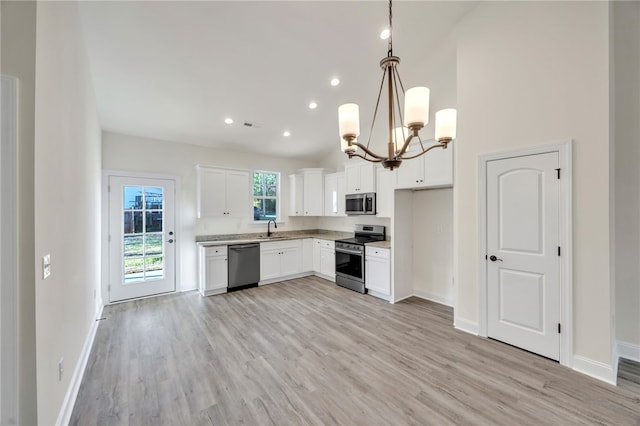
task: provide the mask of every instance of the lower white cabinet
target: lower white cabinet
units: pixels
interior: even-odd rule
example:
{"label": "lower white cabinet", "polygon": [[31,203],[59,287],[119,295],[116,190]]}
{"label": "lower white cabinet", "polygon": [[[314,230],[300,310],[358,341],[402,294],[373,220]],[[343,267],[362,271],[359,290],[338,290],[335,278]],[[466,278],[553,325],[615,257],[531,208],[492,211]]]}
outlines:
{"label": "lower white cabinet", "polygon": [[200,268],[199,290],[202,296],[208,296],[226,292],[228,284],[228,267],[227,246],[217,246],[213,247],[200,247]]}
{"label": "lower white cabinet", "polygon": [[365,280],[368,293],[374,296],[389,300],[391,295],[390,253],[390,249],[365,246]]}
{"label": "lower white cabinet", "polygon": [[314,270],[316,274],[324,278],[335,280],[335,241],[319,239],[314,239],[313,248],[313,256]]}
{"label": "lower white cabinet", "polygon": [[266,242],[260,243],[260,281],[267,281],[302,273],[302,240],[289,240],[287,241]]}

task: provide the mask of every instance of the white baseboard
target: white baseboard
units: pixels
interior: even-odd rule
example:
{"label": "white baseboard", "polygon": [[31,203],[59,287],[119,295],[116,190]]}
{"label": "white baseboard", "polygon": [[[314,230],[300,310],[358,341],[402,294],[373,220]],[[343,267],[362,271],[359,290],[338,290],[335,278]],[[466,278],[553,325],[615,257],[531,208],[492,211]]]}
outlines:
{"label": "white baseboard", "polygon": [[457,330],[463,331],[476,336],[479,334],[479,326],[477,322],[474,322],[460,318],[454,318],[454,328],[459,329]]}
{"label": "white baseboard", "polygon": [[636,362],[640,362],[640,345],[620,341],[616,341],[616,350],[618,358],[624,358]]}
{"label": "white baseboard", "polygon": [[196,284],[190,284],[192,285],[180,286],[179,292],[186,292],[196,290],[198,290],[198,285]]}
{"label": "white baseboard", "polygon": [[429,300],[446,306],[453,307],[454,303],[453,304],[453,299],[436,294],[423,290],[414,288],[414,296],[427,300]]}
{"label": "white baseboard", "polygon": [[378,292],[373,290],[368,290],[367,293],[372,296],[379,298],[386,301],[390,301],[390,296],[383,293]]}
{"label": "white baseboard", "polygon": [[99,323],[98,319],[102,317],[103,305],[100,305],[86,339],[81,353],[75,368],[61,408],[56,422],[56,426],[67,426],[70,420],[84,373],[91,351]]}
{"label": "white baseboard", "polygon": [[391,301],[389,301],[393,304],[394,304],[409,298],[414,296],[411,294],[404,297],[398,298]]}
{"label": "white baseboard", "polygon": [[613,370],[613,366],[578,355],[574,355],[573,368],[576,371],[607,383],[614,385],[616,384],[616,374]]}

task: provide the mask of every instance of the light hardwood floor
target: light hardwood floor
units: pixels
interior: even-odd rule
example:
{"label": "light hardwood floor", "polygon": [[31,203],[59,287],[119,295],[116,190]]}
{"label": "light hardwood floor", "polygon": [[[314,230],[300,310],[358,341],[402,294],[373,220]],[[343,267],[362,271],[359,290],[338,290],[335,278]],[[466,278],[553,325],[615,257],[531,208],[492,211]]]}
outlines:
{"label": "light hardwood floor", "polygon": [[203,299],[195,292],[130,302],[106,307],[78,396],[71,425],[161,425],[276,424],[444,425],[589,424],[640,425],[640,394],[603,383],[567,369],[554,362],[498,342],[470,335],[453,329],[451,308],[415,298],[393,305],[367,295],[361,295],[314,276]]}

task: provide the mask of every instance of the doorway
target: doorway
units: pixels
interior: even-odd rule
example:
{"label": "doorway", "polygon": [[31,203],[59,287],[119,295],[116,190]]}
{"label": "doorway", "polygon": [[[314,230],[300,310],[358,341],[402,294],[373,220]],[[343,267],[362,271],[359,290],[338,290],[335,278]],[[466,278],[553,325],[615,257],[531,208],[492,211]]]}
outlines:
{"label": "doorway", "polygon": [[109,175],[108,180],[108,218],[109,267],[108,302],[114,302],[176,291],[176,239],[175,212],[176,182],[172,179]]}
{"label": "doorway", "polygon": [[480,334],[570,365],[572,356],[571,215],[571,142],[562,143],[484,156],[479,159],[479,254],[481,258],[479,279],[480,291]]}

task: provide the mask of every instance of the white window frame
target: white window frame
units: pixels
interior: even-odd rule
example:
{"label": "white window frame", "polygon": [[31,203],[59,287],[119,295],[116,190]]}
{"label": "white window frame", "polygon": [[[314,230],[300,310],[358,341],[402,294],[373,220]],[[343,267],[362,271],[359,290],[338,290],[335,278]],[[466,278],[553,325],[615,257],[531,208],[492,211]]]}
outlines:
{"label": "white window frame", "polygon": [[[253,219],[253,213],[254,201],[257,199],[276,199],[276,217],[275,219],[276,223],[281,223],[281,200],[282,196],[281,191],[281,172],[277,171],[269,170],[260,170],[252,170],[251,175],[251,206],[252,224],[263,224],[268,221],[262,220],[257,220]],[[254,176],[256,173],[269,174],[274,174],[277,176],[276,195],[275,197],[269,196],[254,196],[253,186]]]}

